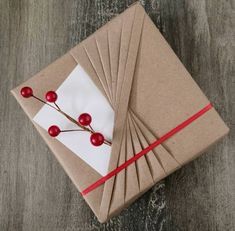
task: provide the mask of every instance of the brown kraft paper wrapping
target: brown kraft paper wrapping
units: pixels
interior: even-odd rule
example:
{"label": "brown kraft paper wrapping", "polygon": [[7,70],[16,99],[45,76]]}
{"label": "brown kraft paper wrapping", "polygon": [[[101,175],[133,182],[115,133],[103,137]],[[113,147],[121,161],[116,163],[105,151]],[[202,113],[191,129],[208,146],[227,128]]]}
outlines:
{"label": "brown kraft paper wrapping", "polygon": [[[31,120],[43,105],[39,102],[22,98],[19,92],[22,86],[30,86],[36,90],[38,96],[42,98],[45,91],[52,89],[56,90],[78,64],[82,66],[109,102],[115,113],[115,122],[113,134],[111,158],[109,165],[109,171],[113,170],[158,139],[163,135],[206,106],[209,102],[167,43],[138,2],[112,20],[56,61],[27,81],[11,91]],[[228,133],[228,128],[213,108],[182,130],[155,148],[122,171],[83,197],[87,202],[100,221],[104,222],[130,204],[150,188],[157,182],[199,155],[211,145]],[[83,190],[102,177],[102,176],[57,140],[50,137],[45,130],[33,123],[79,191]]]}

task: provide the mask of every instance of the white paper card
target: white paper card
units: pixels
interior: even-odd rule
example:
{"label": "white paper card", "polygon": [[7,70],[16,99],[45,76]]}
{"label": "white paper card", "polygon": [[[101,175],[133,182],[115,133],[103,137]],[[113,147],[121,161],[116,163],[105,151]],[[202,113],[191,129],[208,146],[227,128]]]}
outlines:
{"label": "white paper card", "polygon": [[[80,65],[77,65],[68,77],[56,91],[58,98],[56,102],[63,111],[75,119],[77,119],[79,115],[86,112],[92,116],[92,121],[91,125],[94,130],[103,134],[106,139],[112,140],[112,136],[114,123],[114,112],[106,99],[95,85],[87,74]],[[108,172],[108,168],[111,152],[111,147],[105,144],[98,147],[93,146],[90,142],[90,133],[83,131],[70,132],[60,133],[56,138],[74,153],[82,159],[104,177]],[[44,105],[33,119],[38,125],[47,130],[52,125],[57,125],[61,130],[72,129],[79,129],[79,127],[75,125],[58,112],[47,105]],[[48,89],[49,91],[54,89]]]}

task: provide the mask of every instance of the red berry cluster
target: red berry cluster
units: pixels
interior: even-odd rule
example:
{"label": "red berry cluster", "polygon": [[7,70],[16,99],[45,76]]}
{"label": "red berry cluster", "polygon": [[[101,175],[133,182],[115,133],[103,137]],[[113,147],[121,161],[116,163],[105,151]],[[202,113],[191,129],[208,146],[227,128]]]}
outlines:
{"label": "red berry cluster", "polygon": [[[50,126],[48,130],[48,134],[53,137],[54,137],[58,136],[61,132],[80,131],[86,131],[91,133],[90,140],[91,143],[95,146],[99,146],[103,144],[104,143],[111,146],[111,142],[107,141],[101,133],[97,132],[94,131],[91,126],[92,119],[91,115],[87,113],[83,113],[79,116],[77,120],[75,120],[60,109],[58,105],[57,106],[56,101],[58,97],[55,91],[48,91],[45,96],[46,101],[43,100],[37,97],[33,94],[33,89],[27,86],[21,89],[21,95],[26,98],[32,97],[44,103],[53,108],[62,114],[68,119],[72,122],[79,126],[82,129],[72,130],[61,130],[58,126],[54,125]],[[55,107],[50,104],[47,102],[54,103]]]}

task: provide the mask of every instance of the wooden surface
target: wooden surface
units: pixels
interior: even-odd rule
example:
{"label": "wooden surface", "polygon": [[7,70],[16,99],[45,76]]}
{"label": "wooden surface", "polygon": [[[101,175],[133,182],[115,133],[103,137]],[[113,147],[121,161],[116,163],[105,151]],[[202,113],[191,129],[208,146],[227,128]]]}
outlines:
{"label": "wooden surface", "polygon": [[216,0],[142,0],[141,2],[152,19],[199,85],[215,106],[232,131],[228,136],[204,155],[176,172],[157,185],[120,215],[106,224],[100,225],[91,211],[32,125],[15,100],[8,91],[22,82],[63,54],[76,44],[84,39],[111,18],[126,9],[133,1],[123,0],[110,1],[106,0],[0,0],[0,135],[0,231],[27,230],[31,231],[44,230],[52,231],[69,230],[200,230],[235,230],[235,115],[234,40],[234,10],[235,2],[231,0],[224,1]]}

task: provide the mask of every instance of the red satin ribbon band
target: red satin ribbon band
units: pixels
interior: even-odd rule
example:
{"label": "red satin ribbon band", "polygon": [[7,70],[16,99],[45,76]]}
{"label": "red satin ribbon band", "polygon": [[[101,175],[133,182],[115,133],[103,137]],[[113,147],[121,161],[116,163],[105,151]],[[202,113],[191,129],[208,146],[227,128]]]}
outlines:
{"label": "red satin ribbon band", "polygon": [[165,134],[157,140],[131,158],[121,165],[106,175],[102,177],[94,183],[89,186],[84,190],[80,193],[84,196],[98,187],[117,174],[121,171],[126,168],[131,164],[138,160],[138,159],[144,155],[145,155],[150,151],[177,133],[187,126],[200,117],[208,111],[213,107],[211,103],[209,103],[209,104],[192,116],[190,117],[180,124]]}

